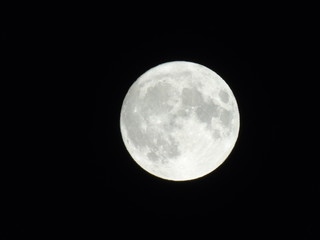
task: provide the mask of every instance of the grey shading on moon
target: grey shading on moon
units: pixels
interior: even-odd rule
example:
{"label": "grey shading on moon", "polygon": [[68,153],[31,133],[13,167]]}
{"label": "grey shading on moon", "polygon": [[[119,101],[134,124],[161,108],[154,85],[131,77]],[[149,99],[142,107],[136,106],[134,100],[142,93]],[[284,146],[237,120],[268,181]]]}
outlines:
{"label": "grey shading on moon", "polygon": [[233,149],[238,137],[240,122],[238,106],[233,93],[225,81],[217,74],[205,66],[195,63],[183,61],[175,61],[161,64],[149,70],[139,77],[131,86],[124,99],[120,116],[120,128],[125,147],[138,165],[148,172],[156,176],[167,180],[182,181],[197,179],[212,172],[225,161]]}

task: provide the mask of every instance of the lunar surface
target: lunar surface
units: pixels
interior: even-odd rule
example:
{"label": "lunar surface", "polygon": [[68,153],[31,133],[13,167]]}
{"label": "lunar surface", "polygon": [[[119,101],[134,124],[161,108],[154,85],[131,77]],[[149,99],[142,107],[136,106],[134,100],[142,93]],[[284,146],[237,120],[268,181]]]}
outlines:
{"label": "lunar surface", "polygon": [[182,181],[199,178],[211,172],[221,165],[232,151],[238,137],[240,123],[238,107],[233,92],[222,78],[210,69],[202,65],[190,62],[180,61],[175,61],[162,64],[150,69],[138,78],[131,86],[123,102],[120,119],[120,129],[125,146],[132,157],[144,170],[156,176],[167,180]]}

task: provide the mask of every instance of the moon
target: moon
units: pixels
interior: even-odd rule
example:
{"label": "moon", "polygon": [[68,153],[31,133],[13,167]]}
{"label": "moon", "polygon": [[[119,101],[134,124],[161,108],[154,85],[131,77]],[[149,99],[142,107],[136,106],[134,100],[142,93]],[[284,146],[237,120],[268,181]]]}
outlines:
{"label": "moon", "polygon": [[129,89],[123,101],[120,116],[120,129],[123,141],[126,148],[131,156],[139,166],[153,175],[167,180],[180,181],[193,180],[204,176],[212,172],[226,160],[234,147],[237,140],[240,126],[240,119],[238,107],[234,94],[228,85],[218,74],[206,67],[196,63],[184,61],[174,61],[161,64],[152,68],[140,76]]}

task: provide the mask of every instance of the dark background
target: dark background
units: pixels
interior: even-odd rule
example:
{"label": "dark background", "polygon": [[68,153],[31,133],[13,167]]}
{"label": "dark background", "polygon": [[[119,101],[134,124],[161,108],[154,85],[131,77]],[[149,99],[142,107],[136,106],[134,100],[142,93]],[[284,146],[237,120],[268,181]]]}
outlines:
{"label": "dark background", "polygon": [[[253,6],[244,11],[233,8],[218,8],[214,11],[206,10],[209,6],[188,9],[155,7],[132,9],[127,5],[125,9],[111,6],[95,7],[89,10],[84,6],[60,11],[43,10],[40,14],[7,15],[2,33],[5,78],[3,82],[6,141],[4,147],[9,154],[5,157],[3,170],[4,222],[2,233],[2,239],[18,239],[29,236],[45,239],[49,236],[88,237],[93,239],[129,237],[194,237],[198,239],[220,237],[224,239],[239,237],[254,237],[296,236],[302,239],[314,239],[318,231],[316,201],[319,190],[312,153],[301,149],[307,139],[301,136],[302,131],[309,131],[300,127],[308,109],[301,100],[306,95],[311,103],[314,95],[304,87],[305,73],[301,70],[311,39],[305,26],[299,17],[286,8]],[[133,161],[126,150],[120,134],[119,119],[122,102],[128,89],[135,80],[148,69],[164,62],[178,60],[197,62],[215,71],[229,84],[238,102],[241,120],[240,133],[236,146],[225,163],[211,174],[193,181],[179,182],[166,181],[148,174]],[[308,149],[316,145],[309,140]]]}

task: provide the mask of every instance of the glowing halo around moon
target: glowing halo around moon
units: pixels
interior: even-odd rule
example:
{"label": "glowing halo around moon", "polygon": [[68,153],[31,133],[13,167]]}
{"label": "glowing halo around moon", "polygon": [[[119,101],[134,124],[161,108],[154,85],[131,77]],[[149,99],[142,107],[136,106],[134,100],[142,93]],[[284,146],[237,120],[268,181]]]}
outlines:
{"label": "glowing halo around moon", "polygon": [[167,180],[182,181],[196,179],[208,174],[213,171],[224,162],[231,152],[237,140],[240,126],[240,117],[237,103],[233,93],[225,81],[217,74],[205,66],[195,63],[183,61],[174,61],[161,64],[149,70],[142,75],[133,83],[124,99],[120,116],[120,129],[125,146],[132,157],[144,170],[156,176]]}

